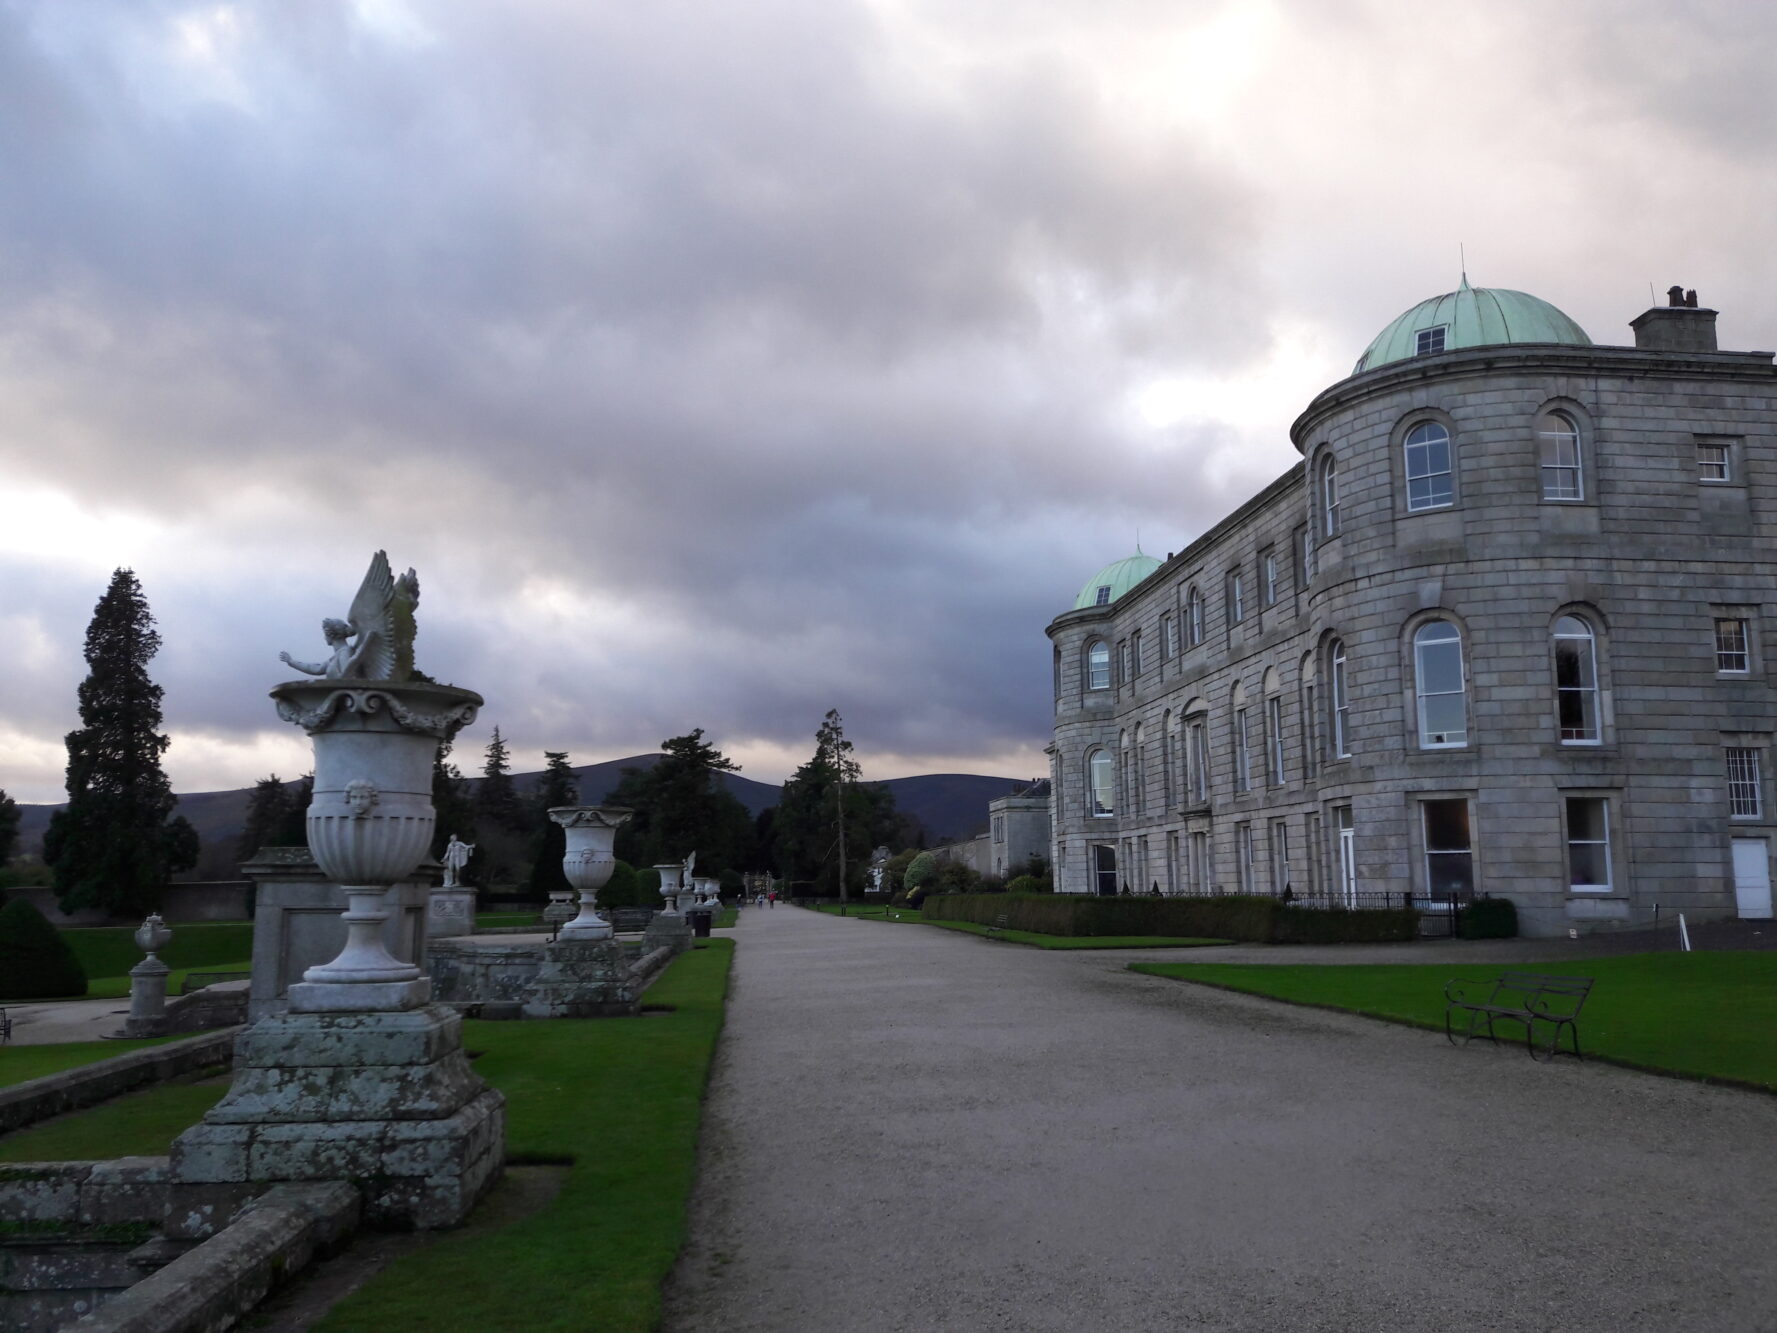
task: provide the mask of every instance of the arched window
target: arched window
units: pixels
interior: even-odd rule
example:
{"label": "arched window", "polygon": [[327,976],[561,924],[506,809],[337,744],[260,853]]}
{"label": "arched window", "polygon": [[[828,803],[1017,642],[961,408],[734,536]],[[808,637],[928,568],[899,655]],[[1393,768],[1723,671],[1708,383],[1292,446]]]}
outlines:
{"label": "arched window", "polygon": [[1319,490],[1323,536],[1331,538],[1340,532],[1338,483],[1336,458],[1329,453],[1322,457],[1319,467]]}
{"label": "arched window", "polygon": [[1553,633],[1558,722],[1561,743],[1574,745],[1595,744],[1600,741],[1600,724],[1595,635],[1590,625],[1580,617],[1565,614],[1557,620]]}
{"label": "arched window", "polygon": [[1346,757],[1350,755],[1349,710],[1346,651],[1342,640],[1334,640],[1328,648],[1329,676],[1329,691],[1328,695],[1330,716],[1329,735],[1333,757]]}
{"label": "arched window", "polygon": [[1174,776],[1174,715],[1169,709],[1162,713],[1160,741],[1162,796],[1165,809],[1171,809],[1175,804],[1176,798]]}
{"label": "arched window", "polygon": [[1189,646],[1194,647],[1202,644],[1204,636],[1204,619],[1202,597],[1194,584],[1188,591],[1186,607],[1187,625],[1187,641]]}
{"label": "arched window", "polygon": [[1109,749],[1097,748],[1088,753],[1086,768],[1086,783],[1091,815],[1098,817],[1109,817],[1115,814],[1115,760]]}
{"label": "arched window", "polygon": [[1542,499],[1554,501],[1578,501],[1586,498],[1578,429],[1573,420],[1564,413],[1552,411],[1538,417],[1536,427],[1539,455]]}
{"label": "arched window", "polygon": [[1465,681],[1460,632],[1453,623],[1435,619],[1423,625],[1413,635],[1419,748],[1453,748],[1467,745]]}
{"label": "arched window", "polygon": [[1111,688],[1111,657],[1109,645],[1104,640],[1094,640],[1088,645],[1086,653],[1087,675],[1087,689],[1092,690],[1103,690]]}
{"label": "arched window", "polygon": [[1449,432],[1440,423],[1428,422],[1414,427],[1405,437],[1404,458],[1407,488],[1407,509],[1411,512],[1450,506],[1453,502],[1453,476]]}

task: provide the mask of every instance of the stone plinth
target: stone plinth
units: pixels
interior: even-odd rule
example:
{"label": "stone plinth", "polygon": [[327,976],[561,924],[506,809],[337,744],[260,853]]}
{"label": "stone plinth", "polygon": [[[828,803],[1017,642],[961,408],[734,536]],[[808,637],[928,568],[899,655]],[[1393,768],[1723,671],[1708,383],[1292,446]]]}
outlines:
{"label": "stone plinth", "polygon": [[429,939],[451,938],[473,934],[476,894],[473,888],[459,888],[439,888],[431,891],[426,922],[426,932]]}
{"label": "stone plinth", "polygon": [[171,1159],[174,1180],[185,1191],[283,1181],[350,1180],[359,1185],[370,1221],[390,1228],[437,1228],[457,1225],[501,1171],[504,1143],[504,1098],[471,1071],[461,1045],[461,1018],[440,1005],[402,1012],[273,1014],[254,1024],[237,1039],[234,1082],[227,1096],[174,1142]]}
{"label": "stone plinth", "polygon": [[[265,847],[241,869],[257,883],[249,1016],[252,1021],[288,1010],[289,985],[299,983],[306,968],[335,959],[346,942],[347,930],[340,914],[348,906],[342,886],[328,880],[305,847]],[[435,863],[425,862],[407,880],[389,889],[385,901],[392,915],[381,930],[384,945],[396,958],[424,966],[429,896],[441,873]]]}
{"label": "stone plinth", "polygon": [[130,1011],[121,1034],[127,1038],[147,1038],[165,1035],[170,1029],[166,1012],[166,993],[170,969],[156,957],[151,956],[131,969]]}
{"label": "stone plinth", "polygon": [[451,1004],[477,1004],[489,1002],[522,1002],[543,961],[544,945],[534,942],[507,942],[497,937],[470,937],[436,942],[429,951],[427,964],[435,1001]]}
{"label": "stone plinth", "polygon": [[563,940],[544,946],[542,964],[525,993],[523,1011],[525,1018],[605,1017],[628,1016],[638,1013],[642,986],[633,974],[625,948],[614,940]]}
{"label": "stone plinth", "polygon": [[646,952],[661,948],[670,948],[675,955],[692,948],[694,936],[692,926],[682,914],[674,912],[659,912],[651,919],[643,934],[643,945]]}

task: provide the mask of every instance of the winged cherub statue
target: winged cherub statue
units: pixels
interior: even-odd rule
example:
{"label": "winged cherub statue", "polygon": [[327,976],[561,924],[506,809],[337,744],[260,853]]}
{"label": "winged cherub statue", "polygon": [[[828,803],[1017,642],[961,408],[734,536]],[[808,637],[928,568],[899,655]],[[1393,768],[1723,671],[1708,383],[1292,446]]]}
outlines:
{"label": "winged cherub statue", "polygon": [[347,679],[401,681],[409,679],[413,670],[412,647],[415,631],[414,611],[420,595],[417,576],[411,568],[397,580],[393,575],[385,551],[377,551],[345,620],[325,618],[321,625],[332,656],[319,663],[298,662],[287,652],[280,653],[280,660],[301,672],[330,679]]}

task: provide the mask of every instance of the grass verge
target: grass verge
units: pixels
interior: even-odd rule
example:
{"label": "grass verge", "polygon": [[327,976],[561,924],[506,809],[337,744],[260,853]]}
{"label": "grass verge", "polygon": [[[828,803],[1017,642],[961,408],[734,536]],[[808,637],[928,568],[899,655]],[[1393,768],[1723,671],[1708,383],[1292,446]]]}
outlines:
{"label": "grass verge", "polygon": [[184,1038],[180,1036],[133,1040],[78,1042],[36,1046],[0,1046],[0,1087],[5,1087],[90,1064],[144,1047]]}
{"label": "grass verge", "polygon": [[[253,925],[249,922],[175,923],[171,942],[158,955],[174,971],[197,970],[243,970],[252,952]],[[89,979],[123,979],[126,994],[128,971],[142,960],[143,953],[134,940],[135,926],[66,928],[61,933],[73,949]]]}
{"label": "grass verge", "polygon": [[[1591,977],[1596,983],[1579,1018],[1581,1046],[1586,1055],[1640,1069],[1777,1091],[1777,953],[1729,952],[1674,952],[1537,964],[1491,965],[1313,965],[1134,963],[1130,970],[1439,1030],[1443,1029],[1443,983],[1457,976],[1489,980],[1505,969]],[[1516,1024],[1501,1024],[1501,1033],[1522,1035]]]}
{"label": "grass verge", "polygon": [[561,1193],[544,1210],[497,1232],[441,1240],[391,1265],[329,1313],[316,1333],[478,1333],[492,1329],[523,1329],[530,1333],[573,1333],[594,1326],[612,1333],[654,1329],[660,1317],[660,1287],[682,1244],[705,1084],[721,1022],[733,942],[713,939],[679,958],[647,994],[648,1003],[674,1005],[673,1011],[639,1019],[466,1024],[467,1043],[484,1053],[474,1068],[507,1095],[509,1161],[574,1161]]}
{"label": "grass verge", "polygon": [[199,1075],[120,1096],[91,1108],[30,1126],[0,1139],[0,1162],[82,1161],[134,1155],[166,1155],[175,1136],[200,1119],[228,1090],[228,1078]]}
{"label": "grass verge", "polygon": [[[929,925],[1044,949],[1063,950],[1200,947],[1227,944],[1228,940],[1193,937],[1146,936],[1062,936],[1015,930],[994,931],[988,926],[972,922],[926,920],[917,909],[903,907],[851,906],[845,914],[852,917]],[[825,914],[839,915],[837,904],[821,904],[814,909]]]}

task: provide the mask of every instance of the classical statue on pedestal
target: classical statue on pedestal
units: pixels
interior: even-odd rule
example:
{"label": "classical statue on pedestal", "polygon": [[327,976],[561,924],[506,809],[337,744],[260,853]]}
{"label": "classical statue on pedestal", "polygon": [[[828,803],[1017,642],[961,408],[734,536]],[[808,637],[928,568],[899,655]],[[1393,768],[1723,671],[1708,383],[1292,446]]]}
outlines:
{"label": "classical statue on pedestal", "polygon": [[475,850],[475,844],[463,843],[454,832],[442,854],[441,860],[444,870],[443,888],[459,888],[461,872]]}
{"label": "classical statue on pedestal", "polygon": [[393,575],[385,551],[377,551],[345,620],[325,618],[321,626],[332,656],[319,663],[296,661],[287,651],[280,654],[280,659],[300,672],[329,679],[404,681],[411,677],[413,661],[414,613],[419,597],[418,577],[411,568],[397,580]]}

